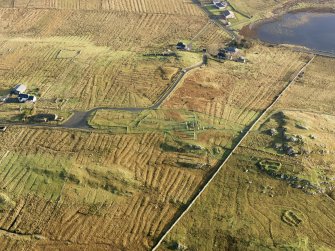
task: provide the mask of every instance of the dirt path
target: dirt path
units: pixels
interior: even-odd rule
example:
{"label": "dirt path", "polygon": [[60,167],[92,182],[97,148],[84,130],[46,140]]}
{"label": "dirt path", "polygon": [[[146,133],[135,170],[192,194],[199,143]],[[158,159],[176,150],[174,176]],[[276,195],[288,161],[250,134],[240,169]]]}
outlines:
{"label": "dirt path", "polygon": [[299,72],[295,74],[293,78],[285,87],[276,97],[273,101],[259,116],[250,126],[247,130],[243,132],[239,140],[222,163],[219,163],[217,168],[208,178],[203,184],[202,186],[194,196],[189,202],[186,208],[175,216],[173,221],[163,230],[162,234],[156,244],[152,249],[152,251],[156,251],[158,249],[162,242],[166,237],[183,217],[191,208],[214,179],[236,150],[241,144],[244,140],[255,127],[258,123],[272,108],[280,99],[288,88],[295,82],[298,77],[314,59],[317,56],[313,56],[300,70]]}

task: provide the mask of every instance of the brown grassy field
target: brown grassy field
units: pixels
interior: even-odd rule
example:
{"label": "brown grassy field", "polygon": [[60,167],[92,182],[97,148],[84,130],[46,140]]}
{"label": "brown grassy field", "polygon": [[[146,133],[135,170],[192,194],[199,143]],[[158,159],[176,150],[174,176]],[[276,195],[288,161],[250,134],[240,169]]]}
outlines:
{"label": "brown grassy field", "polygon": [[[290,78],[308,59],[304,54],[293,53],[281,48],[269,48],[262,46],[255,46],[249,53],[250,63],[244,64],[229,62],[222,64],[210,61],[208,67],[188,73],[182,84],[164,105],[162,110],[145,112],[138,114],[103,111],[99,111],[91,120],[92,125],[118,134],[110,134],[105,131],[92,133],[61,130],[16,128],[12,127],[5,133],[0,134],[5,147],[1,151],[2,159],[0,164],[3,190],[1,192],[4,196],[2,224],[3,236],[11,236],[3,248],[27,247],[41,250],[59,248],[77,250],[84,247],[88,249],[149,249],[164,228],[195,192],[206,176],[231,147],[243,128],[256,118],[257,114],[269,104]],[[278,75],[271,75],[265,71],[260,74],[255,72],[263,65],[271,66]],[[285,59],[290,61],[289,65],[284,63]],[[206,79],[198,78],[206,75]],[[194,95],[192,99],[187,95]]]}
{"label": "brown grassy field", "polygon": [[[251,49],[241,51],[249,59],[246,64],[229,61],[222,63],[210,59],[208,66],[190,70],[160,108],[136,113],[106,110],[99,110],[90,117],[89,123],[92,129],[84,131],[42,127],[9,126],[6,132],[0,132],[0,250],[149,250],[168,225],[185,206],[210,174],[235,145],[242,132],[265,110],[311,56],[280,47],[272,47],[256,44]],[[214,53],[229,40],[229,36],[206,17],[200,9],[190,1],[126,0],[91,0],[0,0],[0,97],[6,96],[10,88],[19,83],[27,84],[29,93],[39,97],[36,106],[0,103],[0,122],[21,121],[23,115],[42,112],[55,113],[66,117],[75,110],[83,111],[97,107],[147,107],[153,104],[181,70],[202,60],[202,47]],[[284,247],[332,247],[333,224],[331,182],[324,183],[324,177],[332,177],[333,148],[332,137],[334,126],[331,122],[333,104],[330,62],[318,57],[273,112],[250,137],[201,199],[203,203],[198,203],[168,238],[164,248],[176,241],[186,245],[191,249],[223,249],[228,246],[241,248]],[[257,162],[272,156],[274,160],[286,163],[282,170],[301,179],[308,179],[328,196],[310,195],[300,189],[294,189],[285,182],[272,179],[266,172],[259,173]],[[294,144],[297,149],[306,148],[310,154],[308,159],[301,156],[292,158],[274,150],[273,142],[281,139],[265,134],[272,127],[280,127],[282,122],[288,126],[287,132],[306,138],[304,145]],[[175,56],[167,57],[146,55],[175,50],[175,44],[179,41],[194,45],[192,52],[176,52]],[[311,93],[319,93],[313,104],[306,101]],[[314,211],[304,210],[306,198],[314,198],[308,202]],[[316,214],[320,215],[323,226],[312,219]],[[284,113],[284,120],[278,120],[276,113]],[[298,162],[299,168],[290,168]],[[321,128],[322,122],[330,124]],[[314,115],[316,111],[326,114]]]}
{"label": "brown grassy field", "polygon": [[169,84],[174,75],[178,72],[178,63],[174,64],[177,60],[173,59],[162,60],[140,56],[135,53],[119,51],[113,52],[106,47],[97,47],[88,42],[78,42],[65,38],[54,41],[29,39],[25,40],[19,39],[15,41],[7,40],[2,47],[2,51],[7,51],[11,48],[15,48],[14,52],[3,55],[4,65],[7,69],[1,77],[2,89],[3,93],[17,83],[27,83],[31,92],[36,92],[39,97],[38,107],[52,110],[87,109],[99,106],[119,106],[142,107],[151,105]]}
{"label": "brown grassy field", "polygon": [[[178,0],[166,6],[153,1],[145,1],[137,3],[123,1],[107,3],[112,5],[109,10],[94,9],[95,3],[80,1],[15,1],[15,8],[0,8],[0,94],[3,98],[16,83],[27,84],[29,93],[37,95],[38,102],[35,108],[37,113],[50,112],[67,116],[72,110],[85,110],[100,106],[119,107],[148,107],[156,101],[181,69],[201,61],[201,52],[179,53],[173,57],[151,56],[143,56],[149,53],[161,53],[170,49],[175,51],[175,44],[179,41],[192,42],[195,51],[210,44],[220,48],[229,39],[228,35],[209,21],[196,6]],[[11,120],[19,120],[22,115],[22,109],[16,104],[6,104],[1,107],[1,117]],[[32,106],[22,106],[28,112]],[[6,1],[2,1],[2,6],[6,5]],[[131,10],[130,5],[134,7],[134,11]]]}
{"label": "brown grassy field", "polygon": [[[283,249],[288,250],[331,250],[335,248],[334,237],[334,215],[331,209],[334,207],[334,179],[335,175],[334,158],[334,125],[333,106],[332,101],[324,103],[324,100],[334,100],[332,69],[334,60],[318,56],[306,70],[304,75],[288,90],[281,100],[250,135],[200,198],[195,205],[177,225],[169,235],[162,249],[182,244],[191,250],[231,249],[236,250]],[[274,145],[284,143],[298,150],[296,157],[291,157]],[[273,169],[260,169],[263,160],[278,166]],[[278,135],[270,136],[268,131],[272,128],[278,130]],[[297,137],[299,141],[291,140],[292,136]]]}
{"label": "brown grassy field", "polygon": [[[1,195],[10,198],[0,203],[6,210],[1,211],[1,229],[13,236],[13,241],[28,242],[35,249],[69,248],[74,251],[83,246],[88,249],[144,249],[150,246],[152,241],[172,217],[174,213],[192,194],[200,181],[205,170],[174,167],[170,162],[177,156],[172,152],[164,151],[160,146],[164,139],[162,134],[152,133],[137,135],[113,135],[101,133],[84,133],[67,131],[35,129],[12,128],[1,136],[4,146],[1,153]],[[195,158],[198,163],[202,161],[193,153],[179,153],[180,157]],[[1,245],[1,249],[5,250],[11,246]],[[28,237],[23,241],[21,235]]]}
{"label": "brown grassy field", "polygon": [[127,1],[117,0],[112,1],[110,0],[44,0],[14,0],[16,1],[8,0],[0,0],[0,7],[10,8],[53,9],[62,9],[85,10],[113,11],[122,12],[145,13],[170,14],[177,15],[202,16],[202,14],[196,6],[191,3],[193,2],[188,2],[177,0],[171,0],[168,2],[161,2],[154,0],[142,0],[138,1],[126,0]]}
{"label": "brown grassy field", "polygon": [[268,106],[273,99],[290,79],[293,74],[302,67],[308,58],[304,54],[288,52],[285,48],[270,48],[257,45],[247,51],[247,56],[250,63],[244,64],[228,61],[222,64],[210,60],[209,68],[198,69],[185,77],[184,84],[179,87],[165,104],[164,107],[171,109],[185,109],[200,112],[212,117],[214,125],[217,119],[222,119],[243,126],[249,125],[257,116],[260,112]]}
{"label": "brown grassy field", "polygon": [[333,59],[329,59],[320,57],[317,57],[305,73],[303,77],[299,79],[295,85],[290,89],[285,97],[281,101],[278,106],[278,109],[283,109],[288,108],[294,110],[305,112],[311,112],[324,114],[335,115],[334,110],[335,105],[334,94],[334,90],[335,88],[333,82],[335,68]]}
{"label": "brown grassy field", "polygon": [[[31,128],[12,127],[0,135],[3,145],[0,150],[1,157],[0,166],[1,184],[0,201],[1,221],[0,226],[1,250],[20,250],[24,249],[45,250],[57,249],[78,250],[83,248],[93,250],[147,249],[180,207],[185,203],[197,187],[205,173],[206,169],[182,168],[181,165],[212,165],[214,160],[202,149],[200,158],[197,152],[178,152],[166,150],[161,146],[167,137],[159,132],[114,135],[107,133],[97,133]],[[26,83],[29,92],[38,96],[35,112],[66,113],[74,109],[84,110],[99,106],[122,106],[139,107],[150,106],[160,95],[180,69],[199,62],[202,53],[178,53],[176,57],[160,57],[144,56],[145,53],[157,53],[172,49],[178,41],[192,42],[195,50],[210,43],[222,44],[229,38],[207,19],[195,5],[178,0],[162,4],[157,1],[96,1],[0,1],[0,20],[0,94],[4,97],[15,83]],[[31,105],[1,104],[1,120],[18,121],[23,112],[31,110]]]}

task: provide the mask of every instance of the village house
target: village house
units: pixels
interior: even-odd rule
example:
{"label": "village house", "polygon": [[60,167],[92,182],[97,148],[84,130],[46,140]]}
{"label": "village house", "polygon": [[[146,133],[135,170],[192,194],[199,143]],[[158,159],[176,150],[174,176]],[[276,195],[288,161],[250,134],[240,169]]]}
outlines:
{"label": "village house", "polygon": [[222,14],[225,19],[234,19],[235,18],[235,14],[231,11],[227,10],[225,10]]}
{"label": "village house", "polygon": [[239,55],[239,49],[235,47],[231,47],[233,46],[229,47],[228,47],[224,49],[225,55],[226,53],[226,58],[230,60],[232,60],[236,59]]}
{"label": "village house", "polygon": [[216,8],[221,9],[225,9],[228,5],[228,3],[224,1],[214,0],[213,1],[213,3]]}
{"label": "village house", "polygon": [[228,6],[226,4],[222,3],[217,3],[219,4],[215,4],[216,8],[220,9],[221,10],[226,8]]}

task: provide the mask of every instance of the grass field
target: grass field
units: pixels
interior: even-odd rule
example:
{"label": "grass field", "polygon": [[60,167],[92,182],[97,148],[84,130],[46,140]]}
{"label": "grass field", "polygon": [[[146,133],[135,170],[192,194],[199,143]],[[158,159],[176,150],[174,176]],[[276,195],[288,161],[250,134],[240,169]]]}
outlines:
{"label": "grass field", "polygon": [[208,68],[198,69],[186,77],[183,85],[180,86],[166,103],[164,107],[171,109],[185,109],[199,112],[211,116],[214,124],[216,123],[216,118],[223,119],[239,125],[245,126],[251,123],[257,116],[273,99],[290,79],[295,72],[300,69],[307,59],[303,54],[289,52],[284,48],[269,48],[258,45],[247,51],[247,57],[250,62],[246,64],[242,64],[230,61],[226,61],[223,65],[211,60]]}
{"label": "grass field", "polygon": [[[161,110],[144,112],[139,114],[110,111],[98,111],[91,119],[91,124],[103,131],[92,133],[61,130],[13,128],[0,136],[6,147],[2,149],[2,159],[0,165],[2,181],[1,186],[7,189],[1,191],[15,203],[5,204],[9,209],[3,212],[3,228],[16,236],[4,247],[29,245],[37,249],[51,249],[57,247],[70,247],[76,250],[80,247],[106,249],[112,247],[116,249],[149,248],[178,211],[183,207],[218,161],[224,157],[231,148],[243,129],[254,120],[261,110],[265,108],[290,78],[307,60],[305,55],[286,51],[286,49],[255,46],[249,53],[250,63],[244,64],[229,62],[222,64],[210,60],[209,67],[191,71],[186,76],[183,83],[163,106]],[[263,65],[272,66],[276,76],[263,71],[261,75],[254,73]],[[91,228],[102,224],[103,227]],[[26,239],[17,236],[25,235]],[[15,212],[20,212],[15,218]],[[289,65],[284,63],[290,61]]]}
{"label": "grass field", "polygon": [[[193,5],[176,1],[168,7],[152,1],[138,2],[131,10],[132,2],[128,4],[124,1],[103,4],[112,5],[109,10],[95,9],[96,4],[86,1],[15,1],[15,8],[0,8],[0,94],[3,98],[16,83],[27,84],[29,93],[37,95],[38,101],[34,109],[37,113],[55,113],[67,116],[72,110],[86,110],[96,107],[147,107],[153,104],[170,84],[181,69],[192,65],[201,61],[201,53],[196,52],[209,45],[217,49],[223,46],[230,37],[211,22]],[[175,44],[180,40],[192,43],[195,52],[181,52],[174,56],[144,56],[148,54],[161,53],[168,50],[175,50]],[[23,110],[16,104],[4,104],[1,108],[1,117],[14,121],[22,117]],[[23,107],[28,112],[31,106]],[[3,0],[2,6],[7,4]],[[156,8],[163,8],[163,12]],[[127,8],[130,12],[123,12]]]}
{"label": "grass field", "polygon": [[[91,114],[88,123],[92,128],[85,130],[17,125],[8,126],[7,130],[0,133],[0,250],[149,250],[165,229],[185,207],[203,184],[236,144],[243,133],[273,101],[299,70],[310,60],[311,56],[282,47],[265,46],[255,42],[251,49],[241,51],[248,59],[246,64],[230,61],[220,62],[209,60],[208,65],[188,71],[176,88],[158,109],[146,109],[136,112],[100,109]],[[122,0],[0,0],[0,97],[5,97],[13,86],[20,82],[28,86],[28,92],[37,96],[37,104],[0,103],[0,121],[21,123],[24,116],[40,113],[53,113],[67,118],[74,111],[85,111],[97,107],[151,107],[184,69],[202,61],[202,48],[213,54],[230,40],[228,34],[209,19],[192,1]],[[229,247],[245,250],[272,248],[334,248],[333,203],[334,150],[333,137],[335,126],[333,119],[334,102],[332,80],[333,60],[317,57],[303,75],[252,133],[192,209],[167,238],[161,249],[172,248],[177,244],[185,245],[191,250],[223,250]],[[279,2],[266,5],[264,0],[248,2],[248,12],[258,11],[264,6],[272,10]],[[286,144],[300,153],[295,157],[288,156],[283,149],[275,148],[275,144]],[[192,51],[176,51],[175,46],[180,40],[192,46]],[[284,182],[271,176],[285,174],[288,178]],[[268,132],[273,128],[279,133],[271,137]],[[238,1],[230,1],[240,8]],[[163,56],[164,52],[173,53],[169,56]],[[294,175],[294,183],[288,183]]]}
{"label": "grass field", "polygon": [[199,162],[207,162],[206,158],[200,159],[193,153],[180,153],[176,156],[173,152],[165,151],[160,147],[164,139],[162,134],[152,133],[137,135],[115,135],[51,130],[12,128],[1,136],[6,147],[2,151],[1,165],[1,192],[16,202],[2,213],[2,228],[17,235],[41,235],[40,241],[35,240],[30,244],[37,248],[61,247],[67,243],[85,245],[89,248],[100,248],[106,245],[119,249],[123,247],[144,249],[151,245],[151,241],[171,218],[173,214],[187,199],[196,188],[204,173],[203,169],[179,168],[169,161],[178,157]]}
{"label": "grass field", "polygon": [[110,11],[121,12],[144,13],[171,14],[176,15],[199,16],[203,15],[199,9],[194,5],[190,2],[186,2],[178,0],[171,0],[167,3],[163,2],[159,2],[154,0],[143,0],[137,1],[125,0],[127,1],[117,0],[113,1],[107,0],[48,0],[44,1],[38,0],[18,0],[14,1],[10,0],[0,0],[0,7],[12,8],[51,9],[59,9],[82,10],[89,10]]}
{"label": "grass field", "polygon": [[[332,76],[328,73],[333,69],[333,59],[317,57],[304,73],[283,97],[266,118],[259,122],[259,126],[253,131],[235,154],[192,208],[168,236],[164,245],[161,249],[178,246],[184,246],[191,250],[231,249],[242,250],[276,249],[295,250],[333,250],[335,246],[334,239],[334,215],[331,210],[334,206],[334,195],[333,191],[335,174],[334,159],[334,119],[332,102],[322,105],[325,100],[334,100]],[[276,150],[275,145],[284,142],[300,149],[296,157],[289,156],[280,150]],[[281,135],[283,127],[285,135],[293,135],[301,140],[297,142]],[[278,136],[270,136],[268,132],[272,127],[278,130]],[[278,165],[270,169],[264,169],[264,163],[269,163],[273,166]],[[308,90],[312,90],[318,95],[311,95]],[[259,169],[262,163],[263,169]],[[304,91],[300,90],[303,85]]]}
{"label": "grass field", "polygon": [[[168,85],[173,77],[178,71],[178,64],[173,63],[179,59],[161,59],[144,57],[135,53],[122,51],[112,52],[106,47],[98,47],[88,42],[80,42],[69,39],[60,38],[59,40],[43,40],[29,39],[7,40],[2,47],[2,51],[7,51],[15,46],[15,51],[3,56],[4,61],[8,70],[3,74],[1,80],[3,93],[17,83],[24,83],[28,85],[30,90],[36,92],[39,98],[38,107],[56,110],[65,109],[87,109],[99,106],[147,106],[153,103]],[[80,53],[75,55],[63,48],[75,48]]]}

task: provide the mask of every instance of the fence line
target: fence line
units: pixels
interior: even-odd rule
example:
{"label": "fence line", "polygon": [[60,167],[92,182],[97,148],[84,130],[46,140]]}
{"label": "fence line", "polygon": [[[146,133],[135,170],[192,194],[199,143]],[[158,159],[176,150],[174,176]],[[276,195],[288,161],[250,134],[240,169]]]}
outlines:
{"label": "fence line", "polygon": [[167,235],[171,232],[174,227],[192,207],[201,195],[206,189],[214,179],[236,150],[257,124],[279,100],[287,89],[292,85],[299,76],[314,59],[316,56],[314,55],[300,70],[295,76],[286,86],[273,101],[260,115],[253,123],[230,152],[223,162],[220,165],[205,184],[197,193],[186,208],[178,217],[159,239],[155,246],[152,249],[152,251],[156,251],[159,247]]}

